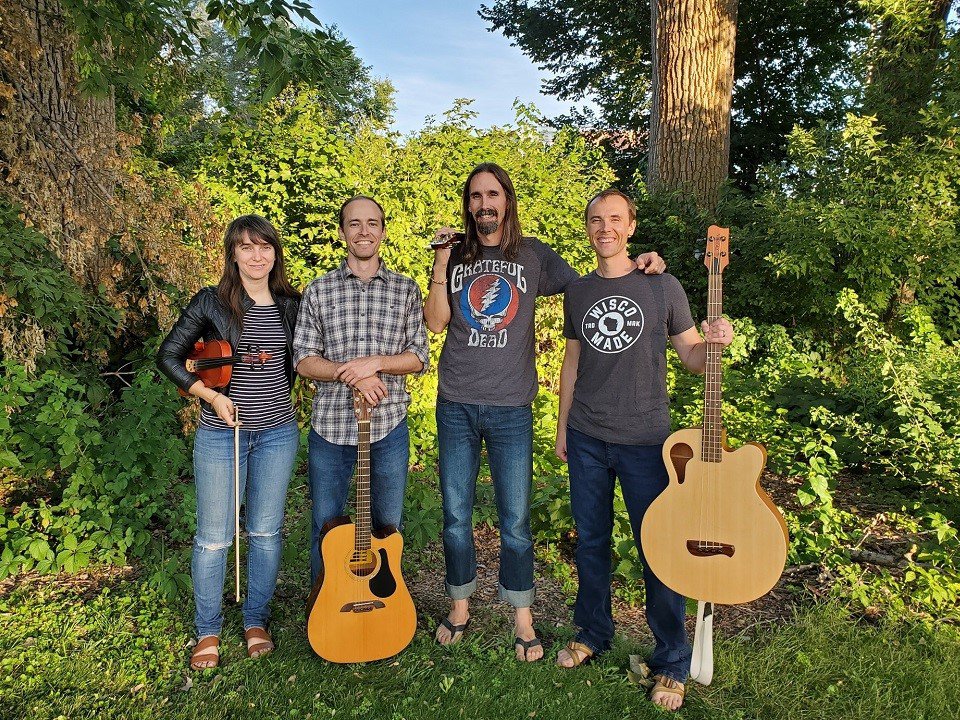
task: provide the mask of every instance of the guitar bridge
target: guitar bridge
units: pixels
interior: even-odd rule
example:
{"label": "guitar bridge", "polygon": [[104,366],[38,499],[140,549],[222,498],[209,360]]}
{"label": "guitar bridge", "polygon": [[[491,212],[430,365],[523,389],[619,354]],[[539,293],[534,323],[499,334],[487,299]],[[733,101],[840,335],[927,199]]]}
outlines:
{"label": "guitar bridge", "polygon": [[364,601],[349,603],[343,606],[340,611],[341,613],[349,612],[360,613],[373,611],[375,609],[380,609],[385,607],[385,604],[381,601],[376,600],[372,601]]}
{"label": "guitar bridge", "polygon": [[721,555],[732,557],[735,551],[735,547],[730,544],[696,540],[688,540],[686,543],[687,550],[693,555],[699,557],[707,557]]}

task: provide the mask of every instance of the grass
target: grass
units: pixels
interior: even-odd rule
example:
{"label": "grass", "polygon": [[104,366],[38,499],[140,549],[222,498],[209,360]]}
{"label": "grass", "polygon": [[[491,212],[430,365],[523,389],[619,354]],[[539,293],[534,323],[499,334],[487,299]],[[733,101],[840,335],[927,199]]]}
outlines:
{"label": "grass", "polygon": [[[437,646],[426,631],[419,630],[413,644],[394,660],[355,666],[333,666],[312,655],[303,632],[300,598],[281,598],[275,607],[274,633],[280,647],[272,657],[254,662],[244,658],[238,609],[228,609],[222,668],[194,675],[185,669],[192,603],[184,596],[170,603],[135,577],[97,588],[58,584],[52,577],[21,584],[0,601],[0,718],[39,720],[99,718],[298,718],[357,718],[440,720],[466,718],[585,718],[663,718],[624,677],[628,654],[639,649],[621,638],[613,651],[591,666],[565,672],[548,662],[524,666],[513,660],[508,635],[472,631],[452,650]],[[679,718],[727,719],[934,720],[956,717],[960,701],[960,632],[953,626],[895,622],[873,625],[852,621],[838,605],[807,608],[792,623],[745,637],[717,641],[715,683],[708,688],[694,687]]]}

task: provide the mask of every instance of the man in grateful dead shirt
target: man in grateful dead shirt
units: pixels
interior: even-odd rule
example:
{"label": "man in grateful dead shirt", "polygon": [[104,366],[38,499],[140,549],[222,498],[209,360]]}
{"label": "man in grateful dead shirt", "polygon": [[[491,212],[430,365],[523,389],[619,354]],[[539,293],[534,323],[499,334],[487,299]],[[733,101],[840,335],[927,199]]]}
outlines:
{"label": "man in grateful dead shirt", "polygon": [[[471,524],[482,442],[486,445],[497,505],[501,540],[498,596],[515,607],[515,649],[518,660],[534,661],[544,654],[533,627],[531,607],[534,597],[533,547],[529,521],[532,478],[532,403],[537,393],[534,311],[537,296],[559,294],[578,274],[549,246],[520,232],[515,189],[506,171],[491,162],[475,167],[465,182],[461,199],[466,238],[458,246],[437,249],[424,314],[428,328],[435,333],[448,329],[439,364],[437,415],[441,491],[443,499],[446,590],[454,604],[438,629],[437,640],[444,645],[459,641],[469,621],[469,598],[476,587],[476,560]],[[663,272],[664,264],[654,252],[638,258],[638,265],[648,272]],[[436,233],[438,240],[454,232],[445,227]]]}

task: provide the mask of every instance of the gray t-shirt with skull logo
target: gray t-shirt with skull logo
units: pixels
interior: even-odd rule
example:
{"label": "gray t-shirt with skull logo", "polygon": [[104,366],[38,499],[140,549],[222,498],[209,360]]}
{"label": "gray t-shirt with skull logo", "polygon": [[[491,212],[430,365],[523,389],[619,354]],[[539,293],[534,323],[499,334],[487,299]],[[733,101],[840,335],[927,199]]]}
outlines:
{"label": "gray t-shirt with skull logo", "polygon": [[678,280],[670,274],[646,275],[638,270],[625,276],[606,279],[593,272],[574,281],[567,287],[564,299],[564,337],[580,341],[580,352],[572,405],[568,417],[568,426],[605,442],[636,445],[653,445],[663,443],[670,433],[669,403],[666,385],[666,345],[669,337],[680,334],[694,325],[687,297]]}
{"label": "gray t-shirt with skull logo", "polygon": [[530,404],[538,393],[534,354],[535,341],[534,318],[536,296],[559,294],[578,274],[551,248],[535,238],[524,237],[517,258],[507,261],[499,247],[481,246],[479,257],[465,264],[459,247],[454,248],[447,268],[448,294],[451,310],[451,318],[438,365],[440,396],[446,400],[463,403],[518,407]]}

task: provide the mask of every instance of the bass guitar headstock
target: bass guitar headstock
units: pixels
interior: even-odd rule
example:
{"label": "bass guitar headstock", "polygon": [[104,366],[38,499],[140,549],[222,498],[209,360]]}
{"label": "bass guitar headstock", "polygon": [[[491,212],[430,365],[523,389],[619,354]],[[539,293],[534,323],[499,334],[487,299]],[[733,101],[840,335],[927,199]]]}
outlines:
{"label": "bass guitar headstock", "polygon": [[729,228],[722,228],[712,224],[708,229],[707,234],[706,248],[704,256],[704,263],[711,274],[721,274],[729,261]]}
{"label": "bass guitar headstock", "polygon": [[370,407],[365,397],[361,391],[353,387],[354,409],[355,415],[358,422],[369,422],[370,418]]}

